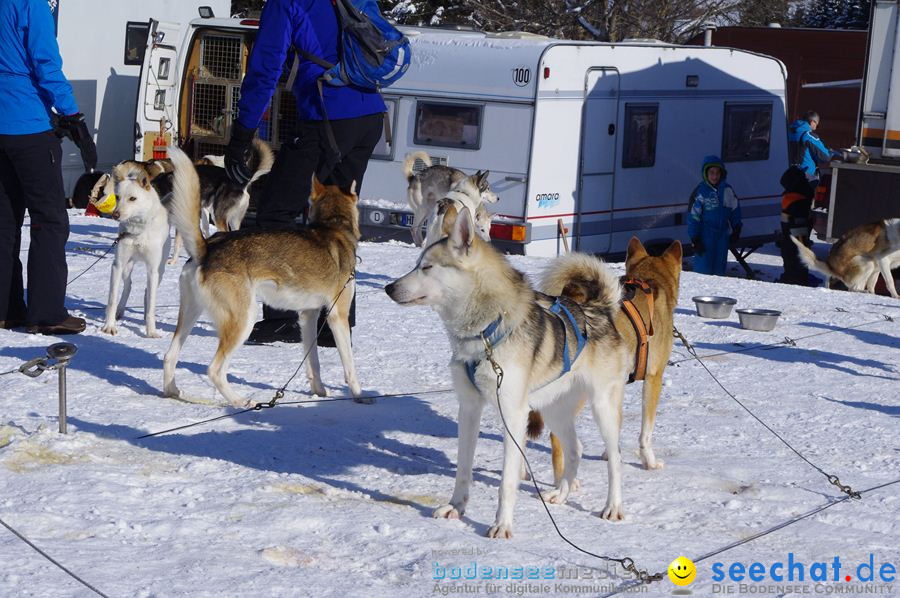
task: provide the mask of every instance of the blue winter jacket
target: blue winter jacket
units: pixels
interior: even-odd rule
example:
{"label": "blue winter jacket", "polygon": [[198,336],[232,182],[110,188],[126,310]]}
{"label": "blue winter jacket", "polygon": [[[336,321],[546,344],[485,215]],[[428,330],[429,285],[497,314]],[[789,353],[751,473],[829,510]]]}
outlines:
{"label": "blue winter jacket", "polygon": [[[238,122],[248,128],[255,129],[269,103],[292,45],[331,63],[337,63],[339,31],[336,14],[330,0],[267,0],[262,13],[258,33],[249,59],[247,71],[241,87]],[[375,114],[386,110],[383,100],[378,92],[350,86],[331,86],[326,84],[322,87],[328,119],[345,119]],[[317,87],[317,79],[326,69],[298,56],[299,63],[297,75],[292,90],[297,102],[298,117],[302,120],[323,120],[322,103]]]}
{"label": "blue winter jacket", "polygon": [[47,0],[0,0],[0,134],[19,135],[43,132],[51,129],[50,118],[51,108],[64,115],[73,114],[79,111],[70,85],[62,71],[62,63],[55,34],[55,26]]}
{"label": "blue winter jacket", "polygon": [[792,164],[798,164],[806,174],[809,180],[817,178],[816,172],[818,163],[826,163],[835,157],[839,158],[841,154],[827,148],[817,135],[813,132],[810,125],[806,120],[799,119],[789,126],[788,133],[788,138]]}
{"label": "blue winter jacket", "polygon": [[[708,233],[717,236],[723,236],[727,239],[731,231],[742,224],[740,205],[731,185],[726,182],[727,173],[721,160],[716,156],[707,156],[703,161],[701,172],[702,182],[695,188],[691,197],[691,206],[688,222],[688,236],[693,239],[704,233],[704,239]],[[718,166],[722,171],[722,177],[715,188],[707,179],[707,170],[713,166]]]}

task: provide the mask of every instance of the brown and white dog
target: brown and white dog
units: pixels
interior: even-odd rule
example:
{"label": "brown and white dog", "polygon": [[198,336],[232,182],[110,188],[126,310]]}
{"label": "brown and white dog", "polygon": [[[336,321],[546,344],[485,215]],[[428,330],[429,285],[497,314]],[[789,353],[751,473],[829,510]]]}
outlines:
{"label": "brown and white dog", "polygon": [[180,304],[177,328],[164,360],[164,395],[185,399],[175,382],[175,370],[181,348],[201,313],[205,311],[212,317],[220,342],[208,372],[217,390],[233,405],[242,407],[247,401],[228,384],[227,374],[230,357],[249,335],[256,316],[258,298],[274,308],[299,311],[304,353],[308,355],[306,369],[313,392],[323,397],[327,393],[321,380],[316,345],[316,322],[321,309],[331,307],[327,317],[343,366],[345,380],[357,402],[371,402],[364,399],[356,374],[350,342],[349,312],[353,294],[357,244],[360,237],[355,183],[349,191],[322,185],[314,178],[310,200],[310,226],[302,231],[250,231],[228,232],[205,239],[200,230],[200,181],[195,167],[184,153],[176,148],[169,148],[174,167],[173,196],[170,205],[171,221],[181,234],[191,259],[185,264],[180,277]]}
{"label": "brown and white dog", "polygon": [[[661,469],[664,461],[656,458],[652,446],[652,435],[662,387],[663,374],[673,347],[673,332],[674,312],[677,305],[683,252],[680,242],[675,241],[658,257],[651,256],[637,237],[632,237],[627,250],[625,279],[646,282],[652,294],[652,303],[645,292],[636,291],[632,300],[646,326],[652,325],[645,376],[642,383],[642,421],[639,443],[640,457],[645,469]],[[545,290],[549,293],[569,298],[580,304],[594,300],[599,291],[591,281],[568,277],[562,271]],[[633,356],[637,348],[637,334],[624,309],[618,309],[614,318],[615,328]],[[558,486],[564,471],[564,454],[558,438],[551,433],[552,460],[555,480]],[[529,436],[535,439],[544,425],[536,411],[529,415]],[[551,494],[548,502],[559,503],[566,498]]]}
{"label": "brown and white dog", "polygon": [[826,260],[819,260],[811,250],[795,238],[790,237],[798,248],[801,260],[810,268],[831,277],[839,279],[852,291],[865,291],[873,293],[880,273],[883,277],[887,288],[893,298],[899,298],[891,270],[900,264],[900,218],[893,218],[855,227],[842,236],[832,247]]}

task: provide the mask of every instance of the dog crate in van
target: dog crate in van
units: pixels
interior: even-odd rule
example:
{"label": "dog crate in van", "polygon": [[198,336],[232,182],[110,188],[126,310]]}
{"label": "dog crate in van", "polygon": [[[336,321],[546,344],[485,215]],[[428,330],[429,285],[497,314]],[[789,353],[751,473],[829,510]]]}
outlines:
{"label": "dog crate in van", "polygon": [[[142,85],[148,88],[143,99],[143,112],[139,103],[137,126],[139,138],[134,151],[137,159],[150,159],[153,154],[153,143],[159,135],[158,130],[160,119],[166,118],[166,143],[171,142],[173,133],[178,142],[195,159],[208,154],[222,155],[229,138],[232,124],[237,117],[241,83],[255,36],[257,20],[197,19],[173,35],[181,41],[178,45],[157,44],[152,34],[142,74]],[[291,138],[297,122],[296,106],[293,95],[286,85],[289,69],[285,68],[281,74],[273,98],[260,123],[258,135],[276,149]],[[175,62],[179,67],[170,87],[160,86],[157,73],[163,68],[171,68],[164,61]],[[151,22],[154,33],[176,30],[177,25]]]}

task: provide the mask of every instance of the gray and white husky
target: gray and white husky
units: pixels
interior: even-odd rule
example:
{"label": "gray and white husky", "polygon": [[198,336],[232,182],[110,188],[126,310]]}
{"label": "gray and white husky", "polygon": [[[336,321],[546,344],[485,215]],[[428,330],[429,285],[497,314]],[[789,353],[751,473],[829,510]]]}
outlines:
{"label": "gray and white husky", "polygon": [[[442,165],[432,165],[430,157],[426,152],[419,151],[407,154],[403,167],[404,174],[408,182],[408,202],[414,213],[414,219],[411,230],[414,242],[419,246],[428,245],[431,240],[430,234],[439,234],[442,228],[438,202],[445,198],[455,201],[458,211],[463,207],[467,207],[474,216],[477,233],[485,240],[490,240],[490,229],[491,215],[483,204],[499,202],[499,197],[491,190],[488,180],[489,171],[478,171],[470,176],[457,169]],[[412,171],[417,158],[425,164],[426,168],[417,174]],[[424,241],[421,233],[422,223],[428,219],[428,230]]]}
{"label": "gray and white husky", "polygon": [[[598,292],[582,305],[560,298],[562,309],[554,307],[556,299],[535,291],[523,275],[512,267],[502,255],[475,235],[469,213],[464,210],[452,225],[448,236],[425,248],[414,270],[385,287],[388,295],[400,305],[429,305],[438,313],[448,333],[452,350],[450,368],[459,403],[458,466],[454,491],[449,503],[434,510],[435,518],[458,518],[464,513],[469,498],[475,449],[483,407],[487,404],[498,406],[512,436],[504,435],[504,461],[496,519],[486,535],[504,539],[512,536],[513,512],[523,458],[512,437],[523,447],[530,406],[540,410],[546,424],[560,439],[565,458],[564,474],[547,497],[552,502],[564,502],[576,479],[582,447],[575,434],[575,416],[582,400],[588,400],[608,451],[609,488],[606,505],[599,516],[613,520],[623,519],[619,438],[624,387],[634,358],[622,336],[616,332],[612,317],[619,308],[622,291],[618,278],[599,259],[583,254],[573,254],[551,261],[541,288],[565,286],[567,280],[592,283]],[[496,376],[486,356],[486,344],[491,344],[493,357],[504,373],[499,391]]]}

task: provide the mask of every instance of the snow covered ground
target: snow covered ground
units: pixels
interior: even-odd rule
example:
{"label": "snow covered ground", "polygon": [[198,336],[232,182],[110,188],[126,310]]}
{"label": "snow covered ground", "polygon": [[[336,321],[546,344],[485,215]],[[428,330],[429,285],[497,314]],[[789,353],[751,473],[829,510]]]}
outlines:
{"label": "snow covered ground", "polygon": [[[70,285],[68,308],[89,321],[86,333],[69,339],[79,347],[68,375],[69,435],[57,433],[57,377],[51,371],[34,380],[18,374],[0,376],[0,519],[108,596],[428,596],[462,592],[503,595],[598,595],[623,579],[622,570],[576,551],[557,536],[530,483],[521,484],[512,541],[489,540],[483,536],[494,516],[501,465],[502,427],[494,411],[485,410],[470,507],[462,521],[433,520],[429,513],[451,495],[456,457],[456,405],[448,374],[449,346],[436,315],[427,308],[403,308],[390,301],[381,287],[411,268],[419,252],[409,244],[361,244],[354,351],[361,384],[372,394],[392,394],[369,407],[346,400],[314,401],[302,373],[291,385],[283,405],[141,440],[137,436],[235,412],[217,396],[205,374],[217,337],[205,318],[187,342],[177,374],[181,387],[209,404],[192,404],[161,398],[162,360],[177,318],[179,266],[167,269],[160,291],[158,322],[166,337],[151,340],[142,336],[143,271],[138,272],[130,308],[117,337],[101,334],[111,255]],[[900,478],[900,321],[900,303],[890,298],[684,273],[675,324],[689,338],[724,385],[815,463],[859,490]],[[561,530],[575,543],[595,553],[633,558],[639,567],[662,572],[676,556],[698,557],[828,502],[841,493],[734,404],[679,343],[667,372],[654,439],[664,470],[643,471],[637,453],[640,407],[638,385],[628,387],[623,429],[625,522],[610,523],[595,516],[605,501],[607,480],[602,441],[586,409],[577,428],[585,447],[580,491],[552,511]],[[806,592],[898,593],[898,583],[878,583],[879,567],[886,562],[900,569],[900,483],[837,505],[780,531],[698,563],[693,595]],[[9,532],[0,528],[0,596],[75,597],[93,594]],[[230,368],[233,383],[255,401],[268,401],[294,370],[301,356],[297,345],[243,346]],[[784,315],[771,333],[742,330],[736,318],[708,321],[695,316],[692,295],[721,294],[738,298],[738,306],[780,309]],[[73,215],[69,252],[70,279],[88,267],[115,240],[115,223]],[[0,373],[42,354],[53,338],[0,330]],[[348,395],[335,349],[320,349],[325,382],[333,399]],[[527,449],[542,487],[552,478],[547,435]],[[789,560],[805,564],[805,581],[777,584],[769,574],[772,564]],[[764,565],[766,580],[744,587],[727,577],[730,565]],[[765,279],[776,276],[781,259],[771,254],[752,257]],[[483,580],[484,572],[527,567],[521,580]],[[857,566],[871,557],[877,582],[859,586]],[[517,256],[513,264],[533,276],[547,261]],[[677,588],[666,578],[645,588],[648,594],[669,594]],[[810,581],[812,564],[828,563],[829,582]],[[831,581],[835,556],[841,560],[840,582]],[[725,582],[713,581],[715,562],[725,571]]]}

